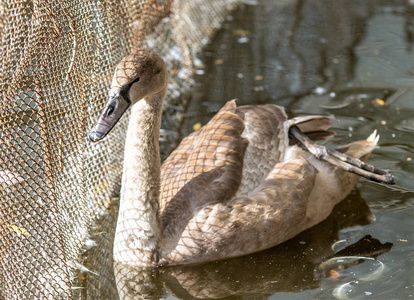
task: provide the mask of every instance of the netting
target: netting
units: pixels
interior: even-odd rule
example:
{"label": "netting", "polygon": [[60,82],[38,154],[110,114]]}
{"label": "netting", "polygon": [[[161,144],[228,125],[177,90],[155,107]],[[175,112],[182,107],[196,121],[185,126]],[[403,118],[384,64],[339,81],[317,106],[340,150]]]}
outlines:
{"label": "netting", "polygon": [[120,59],[133,49],[148,46],[164,56],[170,71],[169,97],[167,102],[164,128],[173,129],[180,121],[179,113],[185,97],[178,97],[190,87],[194,58],[208,38],[221,23],[226,14],[235,4],[236,0],[183,0],[61,1],[25,1],[5,0],[0,3],[0,36],[1,40],[0,77],[0,241],[0,299],[71,299],[81,280],[75,271],[81,268],[79,256],[87,247],[93,224],[100,215],[105,214],[113,196],[118,194],[122,169],[123,147],[128,118],[124,117],[108,139],[94,146],[87,139],[87,132],[103,107],[114,67]]}

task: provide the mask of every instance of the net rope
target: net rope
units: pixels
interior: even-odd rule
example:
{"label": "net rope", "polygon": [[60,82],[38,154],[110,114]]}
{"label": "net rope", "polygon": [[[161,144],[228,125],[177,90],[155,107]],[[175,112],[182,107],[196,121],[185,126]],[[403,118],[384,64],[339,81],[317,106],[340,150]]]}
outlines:
{"label": "net rope", "polygon": [[122,167],[124,141],[128,117],[123,118],[107,139],[94,146],[87,139],[87,133],[103,106],[114,68],[121,58],[134,49],[148,47],[160,53],[167,63],[171,75],[163,128],[173,130],[179,124],[181,107],[185,104],[182,94],[191,87],[194,59],[202,46],[222,22],[227,12],[235,6],[237,0],[186,0],[58,1],[25,1],[5,0],[0,3],[0,88],[1,92],[0,105],[0,299],[73,299],[73,292],[80,283],[76,271],[82,268],[78,258],[87,248],[91,230],[99,216],[106,215],[111,199],[119,192]]}

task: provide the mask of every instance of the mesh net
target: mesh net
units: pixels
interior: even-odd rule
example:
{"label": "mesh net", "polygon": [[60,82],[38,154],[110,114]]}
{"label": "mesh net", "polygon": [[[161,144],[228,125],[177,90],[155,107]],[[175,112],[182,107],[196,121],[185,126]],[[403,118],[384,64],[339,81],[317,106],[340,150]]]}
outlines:
{"label": "mesh net", "polygon": [[[87,142],[87,132],[103,106],[114,67],[119,60],[133,49],[147,47],[154,49],[164,57],[171,72],[164,127],[172,131],[180,123],[180,112],[186,98],[181,96],[190,86],[194,58],[206,40],[220,25],[227,11],[235,5],[236,0],[216,0],[212,1],[186,0],[58,1],[25,1],[5,0],[0,3],[0,88],[1,92],[0,105],[0,239],[1,246],[0,299],[71,299],[82,278],[75,271],[83,268],[79,260],[80,255],[88,246],[86,242],[94,231],[94,225],[99,216],[106,215],[112,198],[118,193],[122,168],[123,146],[128,118],[123,118],[108,139],[96,145]],[[168,138],[170,131],[164,130],[164,138]],[[101,287],[105,285],[104,278],[100,277]],[[113,222],[104,217],[102,222]]]}

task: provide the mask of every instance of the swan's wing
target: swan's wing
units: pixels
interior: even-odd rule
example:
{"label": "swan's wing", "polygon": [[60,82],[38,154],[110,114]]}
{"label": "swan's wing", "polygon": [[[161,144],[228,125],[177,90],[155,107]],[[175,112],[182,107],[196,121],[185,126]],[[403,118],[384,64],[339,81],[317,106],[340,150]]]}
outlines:
{"label": "swan's wing", "polygon": [[285,113],[284,108],[276,105],[269,104],[257,106],[251,105],[238,107],[236,113],[244,120],[245,128],[241,136],[247,139],[249,143],[246,150],[244,161],[242,177],[242,181],[235,197],[248,195],[254,191],[262,182],[277,163],[283,161],[288,144],[288,136],[287,117]]}
{"label": "swan's wing", "polygon": [[246,195],[257,187],[264,180],[276,163],[283,160],[288,141],[286,115],[283,108],[275,105],[245,106],[237,107],[233,99],[227,103],[215,116],[210,122],[199,130],[186,137],[177,148],[163,164],[161,172],[161,212],[165,206],[187,182],[203,173],[211,170],[215,167],[220,166],[228,159],[234,159],[234,151],[238,149],[228,143],[227,138],[244,138],[249,142],[242,145],[248,147],[242,151],[245,155],[238,156],[238,163],[242,164],[241,181],[235,196]]}
{"label": "swan's wing", "polygon": [[184,168],[193,149],[198,141],[202,129],[195,131],[183,139],[179,145],[170,155],[163,163],[161,169],[161,201],[160,205],[162,211],[165,206],[165,203],[169,201],[173,197],[176,190],[171,188],[170,187],[182,173]]}
{"label": "swan's wing", "polygon": [[214,260],[243,255],[271,247],[293,237],[306,227],[307,200],[314,186],[317,170],[305,159],[300,157],[276,165],[257,190],[251,196],[236,198],[229,202],[225,203],[210,204],[199,210],[188,222],[181,232],[173,232],[176,236],[163,236],[164,240],[169,244],[164,250],[162,263],[167,264],[171,263],[176,264]]}
{"label": "swan's wing", "polygon": [[218,167],[225,171],[220,177],[220,181],[225,185],[229,186],[228,190],[221,190],[221,196],[223,201],[233,196],[239,185],[241,180],[244,154],[247,146],[247,141],[241,135],[244,129],[244,124],[243,119],[236,114],[236,105],[234,100],[228,102],[205,126],[185,139],[164,163],[161,170],[161,185],[160,208],[162,212],[171,199],[184,187],[184,185],[201,174],[207,173]]}
{"label": "swan's wing", "polygon": [[252,105],[237,107],[237,113],[243,118],[245,125],[245,129],[241,136],[249,141],[244,160],[242,181],[235,197],[250,195],[257,188],[272,170],[276,164],[285,160],[286,152],[289,146],[292,142],[289,138],[289,127],[296,125],[309,138],[314,141],[330,138],[335,133],[328,131],[334,118],[325,116],[303,116],[288,120],[283,107],[270,104],[256,106]]}

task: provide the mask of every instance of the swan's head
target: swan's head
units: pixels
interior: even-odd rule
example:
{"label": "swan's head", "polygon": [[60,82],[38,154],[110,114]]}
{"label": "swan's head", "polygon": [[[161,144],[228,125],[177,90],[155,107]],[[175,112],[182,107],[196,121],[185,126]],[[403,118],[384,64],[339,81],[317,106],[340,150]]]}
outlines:
{"label": "swan's head", "polygon": [[89,140],[96,142],[104,138],[116,124],[126,110],[139,101],[150,101],[151,96],[161,93],[165,93],[167,82],[167,76],[166,67],[162,59],[156,54],[149,50],[141,50],[123,58],[116,68],[111,85],[107,102],[100,117],[89,133]]}

